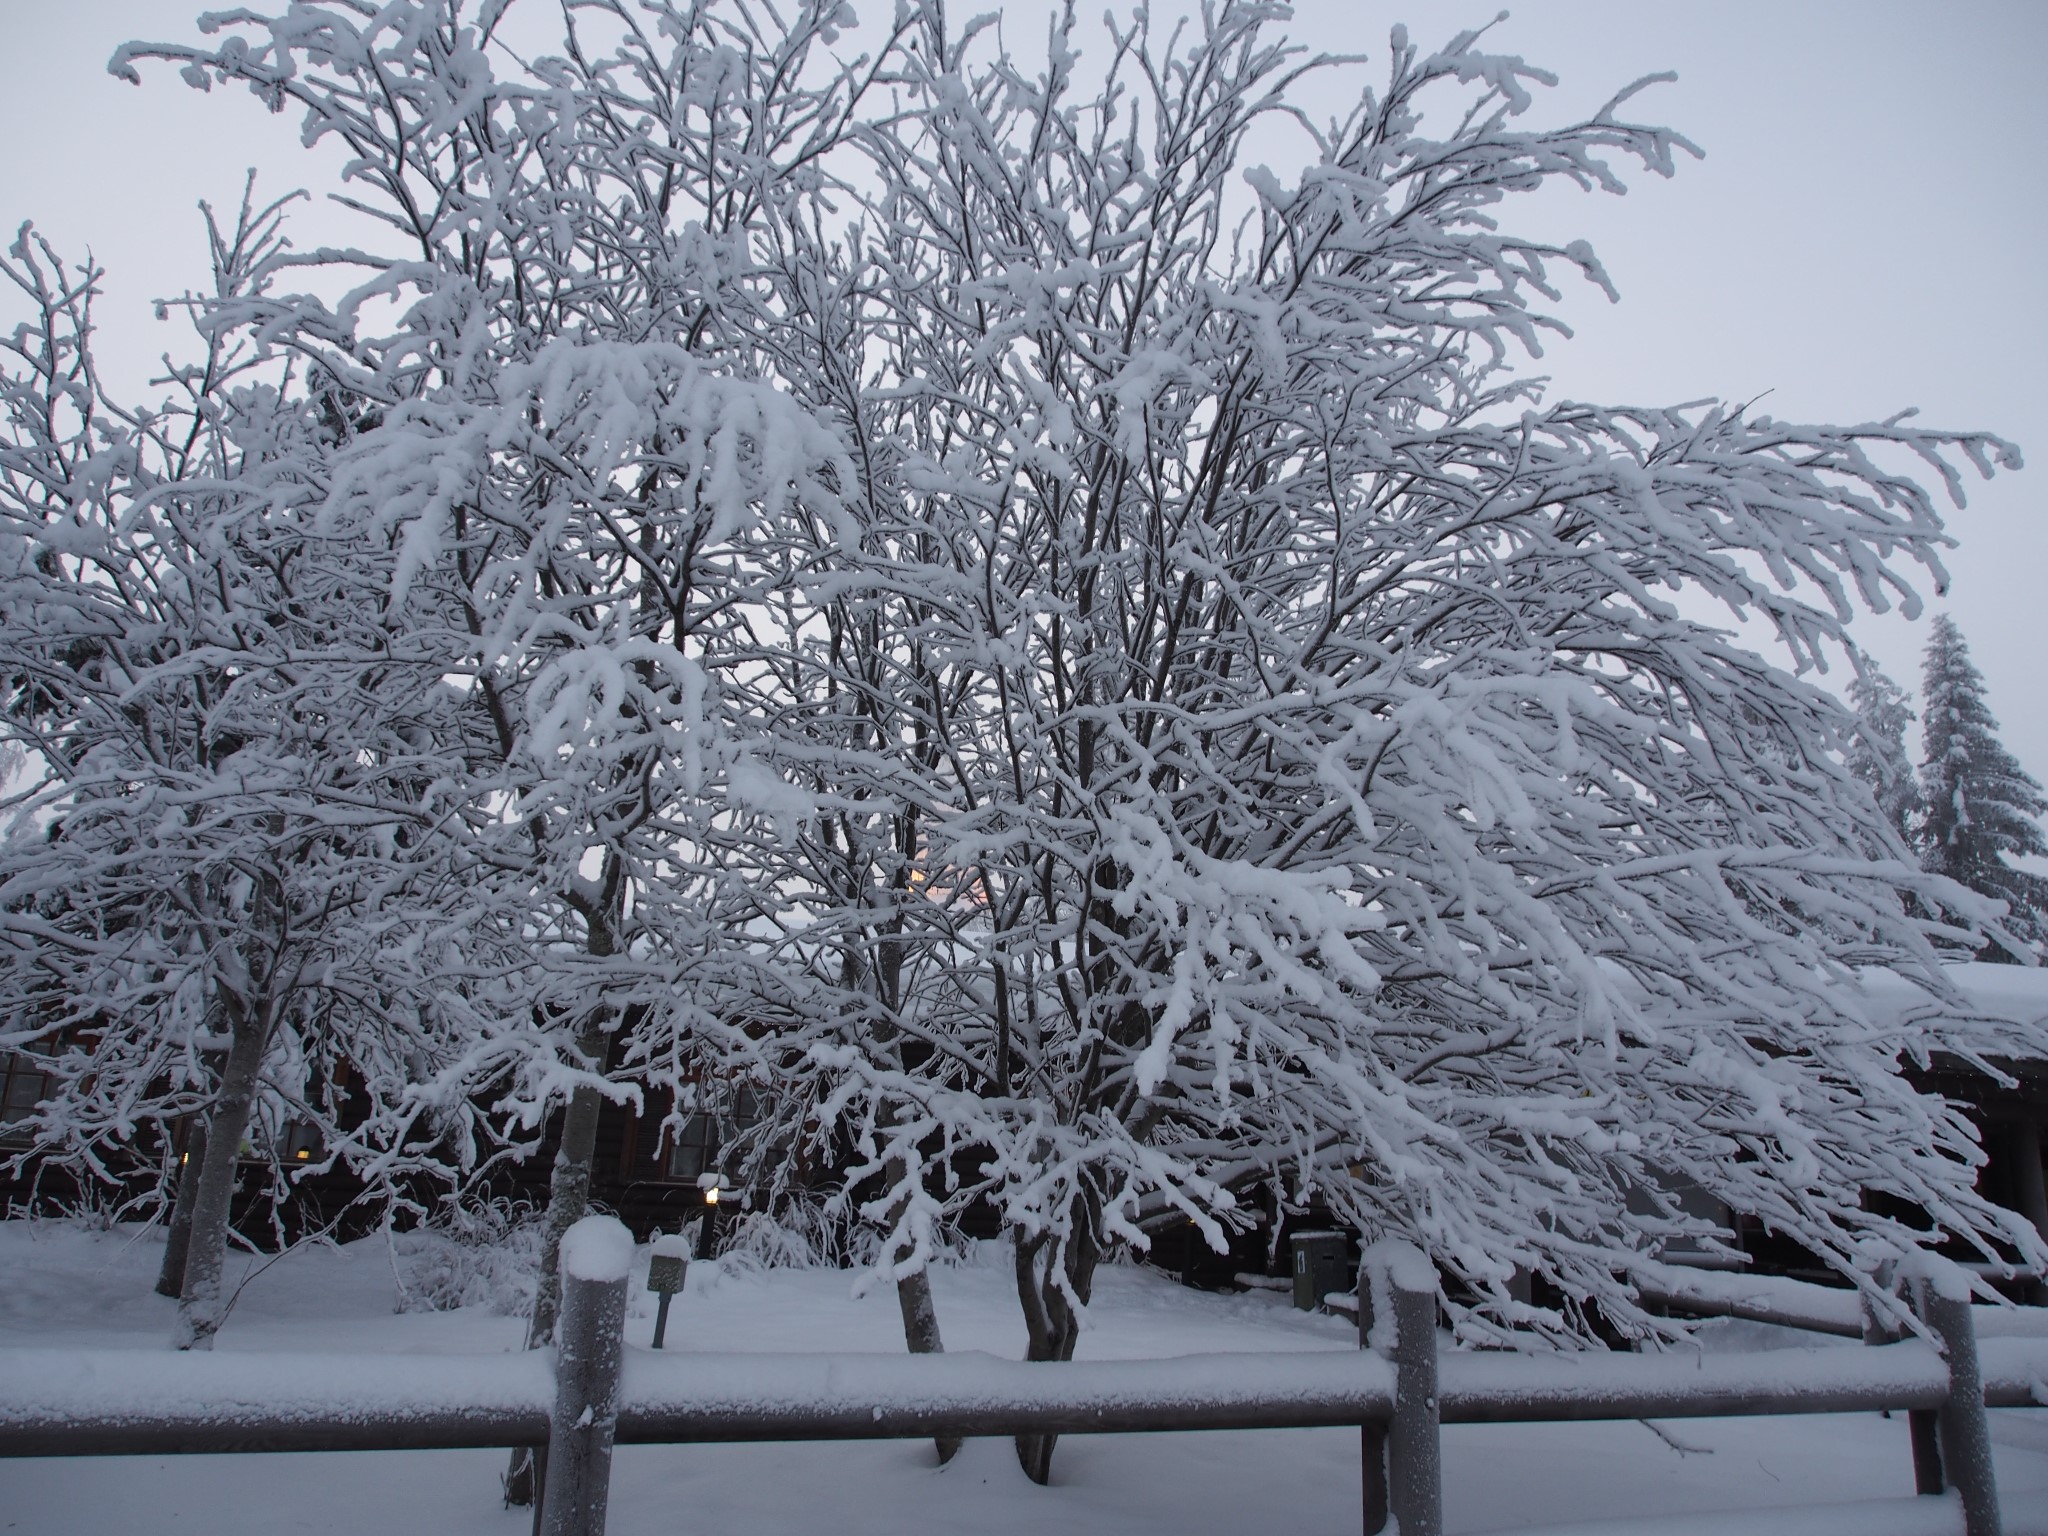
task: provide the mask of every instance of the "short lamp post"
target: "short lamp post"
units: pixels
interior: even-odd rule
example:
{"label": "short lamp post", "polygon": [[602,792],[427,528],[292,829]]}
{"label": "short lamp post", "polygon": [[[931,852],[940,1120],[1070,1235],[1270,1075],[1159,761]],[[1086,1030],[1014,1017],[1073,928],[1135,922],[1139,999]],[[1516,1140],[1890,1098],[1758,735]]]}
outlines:
{"label": "short lamp post", "polygon": [[684,1289],[689,1259],[686,1240],[682,1235],[664,1236],[657,1233],[652,1242],[647,1284],[647,1289],[659,1296],[652,1348],[663,1349],[670,1307],[673,1297]]}
{"label": "short lamp post", "polygon": [[713,1256],[716,1226],[721,1204],[731,1192],[724,1182],[723,1175],[716,1173],[700,1174],[697,1182],[704,1201],[704,1209],[695,1258],[707,1261]]}

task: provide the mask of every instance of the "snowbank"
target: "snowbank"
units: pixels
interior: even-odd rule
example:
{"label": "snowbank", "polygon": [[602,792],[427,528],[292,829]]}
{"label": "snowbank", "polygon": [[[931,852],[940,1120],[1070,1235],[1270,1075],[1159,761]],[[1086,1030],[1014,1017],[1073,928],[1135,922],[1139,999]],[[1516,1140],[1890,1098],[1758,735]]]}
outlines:
{"label": "snowbank", "polygon": [[[1051,1487],[1028,1484],[1007,1441],[976,1440],[942,1469],[927,1440],[625,1446],[614,1463],[611,1536],[661,1536],[683,1524],[712,1536],[900,1536],[905,1531],[1017,1536],[1229,1536],[1284,1521],[1303,1532],[1357,1530],[1359,1433],[1343,1427],[1199,1434],[1077,1435],[1061,1444]],[[301,1419],[376,1398],[379,1371],[406,1371],[411,1402],[475,1393],[542,1418],[551,1393],[545,1353],[519,1353],[519,1326],[480,1307],[394,1315],[390,1255],[383,1240],[293,1253],[267,1270],[237,1254],[232,1272],[253,1274],[211,1357],[181,1359],[163,1348],[176,1306],[153,1293],[160,1238],[0,1222],[0,1397],[32,1396],[31,1379],[64,1380],[78,1365],[36,1361],[49,1343],[144,1346],[123,1351],[138,1372],[271,1370],[257,1386],[302,1394]],[[1933,1519],[1944,1501],[1914,1500],[1905,1416],[1867,1413],[1690,1420],[1653,1428],[1631,1420],[1445,1426],[1445,1530],[1463,1536],[1579,1521],[1571,1536],[1685,1531],[1685,1513],[1719,1511],[1719,1527],[1779,1536],[1906,1536],[1891,1518]],[[206,1456],[0,1459],[0,1521],[27,1531],[117,1533],[204,1528],[210,1536],[360,1536],[526,1536],[531,1512],[501,1507],[502,1449],[264,1456],[226,1462]],[[818,1355],[843,1350],[901,1361],[901,1316],[889,1288],[853,1298],[844,1271],[730,1271],[709,1262],[677,1302],[663,1359],[648,1354],[655,1298],[629,1296],[627,1379],[649,1409],[693,1390],[708,1399],[729,1375],[757,1384],[778,1350],[791,1392],[817,1391]],[[1350,1322],[1294,1310],[1277,1294],[1214,1295],[1187,1290],[1148,1270],[1111,1266],[1099,1272],[1082,1362],[1204,1352],[1182,1370],[1239,1377],[1247,1361],[1215,1357],[1222,1351],[1293,1352],[1342,1369],[1361,1362]],[[1008,1266],[937,1268],[932,1279],[949,1346],[1020,1372],[1023,1331]],[[2009,1536],[2038,1527],[2048,1506],[2048,1413],[1999,1409],[1991,1425]],[[1987,1392],[2048,1366],[2037,1340],[1991,1340],[1990,1329],[2036,1315],[1978,1309]],[[182,1386],[156,1388],[123,1365],[113,1381],[80,1379],[117,1405],[142,1398],[178,1410]],[[1755,1333],[1756,1324],[1708,1326],[1708,1369]],[[321,1380],[310,1384],[281,1362],[278,1351],[315,1351]],[[1845,1517],[1781,1506],[1883,1499]],[[849,1402],[854,1383],[842,1358],[832,1390]],[[1846,1341],[1820,1353],[1884,1355]],[[1660,1371],[1691,1366],[1689,1353],[1660,1363]]]}

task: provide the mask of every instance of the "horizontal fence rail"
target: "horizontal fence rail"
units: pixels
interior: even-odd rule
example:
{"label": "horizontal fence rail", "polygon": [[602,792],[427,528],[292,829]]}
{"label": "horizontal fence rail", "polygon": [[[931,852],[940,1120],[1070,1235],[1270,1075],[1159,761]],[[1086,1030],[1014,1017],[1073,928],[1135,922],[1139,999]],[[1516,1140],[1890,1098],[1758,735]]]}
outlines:
{"label": "horizontal fence rail", "polygon": [[[1350,1426],[1391,1417],[1393,1368],[1371,1352],[1323,1351],[1035,1365],[968,1352],[931,1356],[629,1353],[617,1412],[619,1444],[922,1438],[939,1434],[1091,1433]],[[555,1384],[547,1351],[474,1357],[9,1349],[0,1378],[0,1457],[469,1448],[545,1442]],[[1931,1347],[1916,1340],[1867,1349],[1776,1350],[1760,1356],[1701,1356],[1446,1354],[1439,1363],[1443,1423],[1537,1422],[1934,1408],[1947,1396],[1948,1368]],[[1987,1407],[2048,1405],[2048,1337],[1979,1340]]]}
{"label": "horizontal fence rail", "polygon": [[[970,1352],[933,1356],[734,1354],[627,1357],[621,1385],[616,1439],[621,1443],[922,1438],[939,1431],[967,1435],[1347,1426],[1391,1417],[1394,1372],[1371,1353],[1320,1351],[1278,1355],[1223,1354],[1152,1360],[1031,1364]],[[0,1456],[35,1456],[492,1447],[546,1440],[554,1388],[548,1352],[476,1357],[184,1354],[137,1350],[9,1350],[0,1384]],[[333,1400],[315,1382],[335,1382]]]}
{"label": "horizontal fence rail", "polygon": [[1293,1354],[1210,1354],[1156,1360],[1028,1363],[971,1352],[921,1356],[726,1354],[629,1358],[622,1383],[618,1438],[621,1443],[850,1439],[1348,1426],[1391,1417],[1395,1375],[1389,1363],[1366,1352],[1317,1352]]}
{"label": "horizontal fence rail", "polygon": [[1917,1340],[1868,1349],[1781,1350],[1759,1355],[1637,1355],[1533,1357],[1505,1354],[1446,1354],[1440,1363],[1444,1423],[1556,1421],[1825,1413],[1894,1408],[1932,1408],[1947,1400],[1949,1369],[1935,1349]]}
{"label": "horizontal fence rail", "polygon": [[38,1456],[476,1448],[545,1441],[555,1388],[552,1362],[545,1352],[481,1356],[393,1355],[20,1349],[0,1357],[0,1456]]}
{"label": "horizontal fence rail", "polygon": [[1647,1268],[1633,1276],[1640,1296],[1647,1303],[1692,1316],[1736,1318],[1852,1338],[1863,1337],[1865,1322],[1859,1297],[1852,1290],[1838,1290],[1775,1276],[1750,1276],[1720,1271],[1688,1271],[1672,1265]]}
{"label": "horizontal fence rail", "polygon": [[546,1536],[602,1536],[612,1444],[867,1439],[1344,1426],[1360,1430],[1366,1532],[1396,1520],[1405,1536],[1434,1536],[1441,1528],[1440,1423],[1527,1422],[1908,1410],[1919,1490],[1955,1489],[1961,1498],[1909,1501],[1894,1513],[1909,1523],[1958,1520],[1969,1536],[1996,1536],[2001,1527],[1983,1408],[2048,1405],[2048,1319],[1971,1307],[1956,1280],[1920,1277],[1915,1303],[1930,1337],[1876,1343],[1854,1294],[1786,1281],[1656,1275],[1646,1287],[1672,1306],[1847,1335],[1852,1316],[1870,1344],[1720,1355],[1439,1353],[1433,1270],[1413,1250],[1369,1251],[1360,1282],[1361,1349],[1200,1355],[1151,1360],[1027,1363],[971,1352],[932,1355],[666,1354],[621,1347],[630,1238],[613,1224],[565,1250],[565,1300],[563,1349],[488,1356],[179,1353],[157,1350],[6,1350],[0,1374],[0,1457],[549,1446],[539,1529]]}

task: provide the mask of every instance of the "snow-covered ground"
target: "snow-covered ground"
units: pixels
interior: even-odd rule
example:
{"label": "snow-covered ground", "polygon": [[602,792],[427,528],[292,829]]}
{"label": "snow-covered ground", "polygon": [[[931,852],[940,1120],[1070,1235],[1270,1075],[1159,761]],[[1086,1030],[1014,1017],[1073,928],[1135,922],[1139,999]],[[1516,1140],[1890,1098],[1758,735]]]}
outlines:
{"label": "snow-covered ground", "polygon": [[[979,1536],[1186,1536],[1357,1532],[1358,1444],[1355,1431],[1283,1431],[1064,1438],[1049,1489],[1027,1483],[1005,1442],[975,1441],[950,1467],[938,1468],[928,1444],[903,1442],[621,1448],[616,1461],[609,1530],[616,1536],[853,1536],[964,1532]],[[1447,1529],[1453,1532],[1519,1530],[1534,1525],[1911,1495],[1906,1423],[1869,1414],[1576,1425],[1453,1426],[1445,1431]],[[530,1516],[499,1507],[500,1451],[0,1461],[0,1531],[55,1536],[202,1531],[210,1536],[346,1533],[524,1536]],[[396,1314],[392,1257],[375,1238],[344,1249],[297,1251],[251,1278],[218,1341],[220,1350],[311,1350],[453,1355],[516,1349],[520,1322],[482,1309]],[[169,1339],[172,1305],[151,1292],[161,1247],[157,1236],[15,1221],[0,1225],[0,1348],[147,1345]],[[894,1295],[851,1296],[851,1276],[840,1272],[750,1271],[695,1264],[670,1319],[671,1351],[900,1351]],[[1202,1295],[1140,1268],[1103,1271],[1083,1357],[1142,1357],[1226,1350],[1316,1350],[1354,1347],[1348,1323],[1294,1312],[1280,1294]],[[948,1345],[1020,1356],[1024,1335],[1005,1262],[942,1270],[934,1286]],[[2048,1410],[2000,1410],[1991,1421],[2009,1527],[2048,1523]],[[1710,1329],[1714,1349],[1785,1347],[1811,1338],[1737,1322]],[[654,1299],[639,1288],[646,1250],[637,1255],[629,1341],[650,1342]]]}

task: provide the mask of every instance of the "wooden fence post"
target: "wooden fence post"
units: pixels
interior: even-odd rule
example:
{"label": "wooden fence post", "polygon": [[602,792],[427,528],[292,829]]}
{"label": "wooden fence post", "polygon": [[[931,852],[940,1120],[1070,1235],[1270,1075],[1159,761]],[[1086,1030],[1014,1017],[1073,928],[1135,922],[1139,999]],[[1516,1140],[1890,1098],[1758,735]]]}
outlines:
{"label": "wooden fence post", "polygon": [[563,1235],[560,1252],[562,1300],[556,1331],[556,1394],[552,1412],[538,1528],[542,1536],[603,1536],[616,1420],[627,1284],[633,1250],[632,1236],[622,1223],[609,1216],[586,1216]]}
{"label": "wooden fence post", "polygon": [[[1390,1512],[1402,1536],[1442,1536],[1442,1512],[1440,1428],[1437,1357],[1437,1290],[1435,1268],[1421,1251],[1406,1242],[1382,1241],[1366,1249],[1360,1268],[1372,1276],[1374,1320],[1392,1323],[1391,1353],[1396,1375],[1394,1414],[1385,1432],[1384,1482],[1381,1486],[1380,1525],[1372,1525],[1374,1488],[1369,1476],[1366,1486],[1366,1529],[1369,1534],[1382,1528]],[[1363,1438],[1369,1446],[1370,1428]]]}
{"label": "wooden fence post", "polygon": [[[1363,1536],[1376,1536],[1385,1529],[1389,1513],[1387,1458],[1388,1426],[1383,1422],[1367,1421],[1360,1427]],[[1374,1288],[1371,1265],[1361,1258],[1356,1289],[1358,1343],[1361,1350],[1371,1349],[1374,1317]]]}
{"label": "wooden fence post", "polygon": [[1948,1400],[1935,1412],[1941,1471],[1962,1499],[1967,1536],[2000,1536],[2002,1526],[1967,1276],[1953,1265],[1929,1266],[1915,1281],[1917,1312],[1937,1337],[1949,1368],[1950,1386]]}
{"label": "wooden fence post", "polygon": [[[1916,1495],[1938,1495],[1944,1491],[1944,1485],[1935,1409],[1908,1409],[1907,1419]],[[1863,1341],[1871,1346],[1898,1343],[1904,1336],[1898,1325],[1880,1318],[1869,1298],[1864,1299]],[[1893,1288],[1891,1271],[1888,1267],[1877,1276],[1881,1286]]]}

